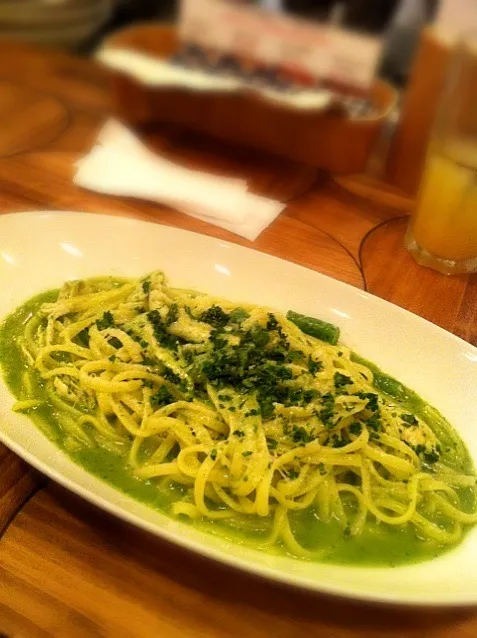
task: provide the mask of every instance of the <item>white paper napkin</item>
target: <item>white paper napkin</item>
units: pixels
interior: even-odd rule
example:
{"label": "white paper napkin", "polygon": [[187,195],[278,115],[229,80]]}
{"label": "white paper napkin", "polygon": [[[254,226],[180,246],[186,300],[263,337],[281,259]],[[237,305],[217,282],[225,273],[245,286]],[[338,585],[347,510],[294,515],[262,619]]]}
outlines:
{"label": "white paper napkin", "polygon": [[242,236],[252,241],[284,210],[286,204],[255,195],[247,191],[247,182],[241,179],[221,177],[182,167],[149,150],[130,130],[115,120],[109,120],[101,131],[91,152],[78,162],[74,182],[87,189],[111,195],[131,196],[163,203],[191,216],[208,222]]}

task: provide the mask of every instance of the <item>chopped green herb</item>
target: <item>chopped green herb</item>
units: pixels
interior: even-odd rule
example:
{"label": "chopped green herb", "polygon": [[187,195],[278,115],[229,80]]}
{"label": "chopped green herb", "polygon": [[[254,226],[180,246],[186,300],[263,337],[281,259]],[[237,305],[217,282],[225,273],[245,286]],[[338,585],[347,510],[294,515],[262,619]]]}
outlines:
{"label": "chopped green herb", "polygon": [[267,445],[269,450],[275,450],[278,446],[278,441],[274,440],[276,439],[271,439],[267,438]]}
{"label": "chopped green herb", "polygon": [[242,430],[235,430],[232,434],[237,437],[242,438],[246,435],[245,434]]}
{"label": "chopped green herb", "polygon": [[350,377],[347,376],[337,371],[334,375],[334,382],[335,386],[337,389],[342,388],[347,385],[349,385],[353,383],[353,382]]}
{"label": "chopped green herb", "polygon": [[267,330],[258,325],[252,327],[248,334],[250,338],[257,348],[264,348],[268,344],[270,340],[270,336]]}
{"label": "chopped green herb", "polygon": [[303,390],[302,393],[302,401],[303,405],[307,405],[319,396],[319,392],[315,390]]}
{"label": "chopped green herb", "polygon": [[156,409],[170,404],[176,401],[165,385],[162,385],[156,393],[150,397],[151,406]]}
{"label": "chopped green herb", "polygon": [[410,414],[402,414],[400,418],[406,425],[406,427],[417,425],[418,425],[418,421],[416,417],[414,415]]}
{"label": "chopped green herb", "polygon": [[162,319],[160,313],[156,310],[151,311],[146,315],[153,328],[154,335],[159,344],[165,348],[170,350],[177,351],[178,347],[183,341],[167,332],[167,328],[174,318],[175,312],[171,306],[165,322]]}
{"label": "chopped green herb", "polygon": [[310,373],[314,376],[323,369],[323,364],[319,361],[314,361],[310,356],[308,360],[308,369]]}
{"label": "chopped green herb", "polygon": [[181,385],[182,381],[181,377],[168,368],[163,372],[163,377],[167,380],[176,385]]}
{"label": "chopped green herb", "polygon": [[244,451],[242,454],[242,456],[246,458],[250,457],[253,453],[252,451]]}
{"label": "chopped green herb", "polygon": [[115,337],[111,337],[108,341],[109,344],[116,349],[120,349],[122,347],[122,343],[119,339]]}
{"label": "chopped green herb", "polygon": [[333,394],[329,393],[322,397],[322,409],[318,412],[318,416],[326,428],[332,428],[334,425],[333,421],[335,400]]}
{"label": "chopped green herb", "polygon": [[170,306],[165,321],[165,325],[168,326],[177,321],[179,317],[179,314],[178,305],[174,303]]}
{"label": "chopped green herb", "polygon": [[348,443],[348,441],[337,434],[334,434],[329,441],[329,442],[333,448],[340,448],[346,446]]}
{"label": "chopped green herb", "polygon": [[294,362],[292,361],[297,361],[303,358],[304,356],[303,352],[296,350],[291,350],[290,352],[289,350],[287,357],[287,361]]}
{"label": "chopped green herb", "polygon": [[210,453],[210,458],[214,461],[216,460],[217,456],[217,451],[216,449],[212,449]]}
{"label": "chopped green herb", "polygon": [[275,408],[273,401],[270,399],[264,399],[259,402],[260,407],[261,415],[263,419],[267,419],[271,417],[273,415]]}
{"label": "chopped green herb", "polygon": [[364,393],[362,392],[355,395],[362,399],[367,401],[365,408],[375,413],[378,409],[378,395],[374,393]]}
{"label": "chopped green herb", "polygon": [[300,426],[293,426],[292,435],[292,439],[294,443],[301,445],[305,445],[315,440],[315,437],[308,433],[304,427]]}
{"label": "chopped green herb", "polygon": [[436,463],[440,458],[440,454],[437,448],[434,448],[432,451],[428,452],[428,451],[424,453],[424,459],[427,463],[432,464]]}
{"label": "chopped green herb", "polygon": [[149,279],[147,279],[142,282],[143,293],[144,292],[145,294],[149,294],[151,289],[151,283]]}
{"label": "chopped green herb", "polygon": [[143,357],[142,364],[143,365],[153,367],[158,365],[158,363],[155,359],[148,357]]}
{"label": "chopped green herb", "polygon": [[89,332],[89,328],[85,328],[79,332],[76,336],[76,342],[81,346],[88,348],[89,346],[90,337]]}
{"label": "chopped green herb", "polygon": [[251,315],[241,308],[236,308],[230,313],[229,318],[229,322],[234,323],[240,324]]}
{"label": "chopped green herb", "polygon": [[366,424],[367,428],[374,432],[379,432],[382,428],[381,417],[380,419],[379,413],[374,413],[373,416],[368,419],[367,419],[363,422]]}
{"label": "chopped green herb", "polygon": [[200,315],[200,321],[207,323],[217,328],[222,328],[228,323],[229,319],[229,315],[223,311],[223,309],[219,306],[215,305],[208,309]]}
{"label": "chopped green herb", "polygon": [[104,311],[102,318],[96,321],[96,325],[99,331],[104,330],[110,328],[114,326],[114,318],[111,312],[110,311],[106,311],[105,313]]}
{"label": "chopped green herb", "polygon": [[360,435],[362,431],[362,424],[358,422],[353,422],[349,427],[348,429],[350,434],[352,434],[356,436]]}
{"label": "chopped green herb", "polygon": [[281,329],[281,328],[274,314],[270,313],[268,315],[267,327],[266,325],[267,329],[272,331]]}

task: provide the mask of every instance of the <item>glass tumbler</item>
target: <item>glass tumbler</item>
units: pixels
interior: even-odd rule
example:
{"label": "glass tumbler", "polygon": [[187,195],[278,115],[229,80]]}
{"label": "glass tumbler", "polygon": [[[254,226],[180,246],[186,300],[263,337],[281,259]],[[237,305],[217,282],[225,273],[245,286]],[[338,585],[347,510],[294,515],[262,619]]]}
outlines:
{"label": "glass tumbler", "polygon": [[449,66],[446,83],[428,148],[427,157],[416,204],[406,235],[405,244],[419,264],[432,268],[446,275],[477,272],[477,33],[459,40]]}

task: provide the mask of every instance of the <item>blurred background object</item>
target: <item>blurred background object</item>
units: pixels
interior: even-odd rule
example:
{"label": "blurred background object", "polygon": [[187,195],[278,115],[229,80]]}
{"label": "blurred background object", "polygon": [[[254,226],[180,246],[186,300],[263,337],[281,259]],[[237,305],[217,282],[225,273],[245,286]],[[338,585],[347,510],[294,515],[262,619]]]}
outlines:
{"label": "blurred background object", "polygon": [[381,68],[381,74],[398,85],[403,85],[407,79],[419,44],[421,34],[426,25],[434,19],[441,0],[401,0],[397,5],[385,38],[385,45]]}
{"label": "blurred background object", "polygon": [[420,182],[430,135],[443,89],[448,65],[455,43],[463,35],[477,28],[477,2],[473,0],[439,0],[433,8],[434,22],[421,33],[418,40],[419,46],[413,58],[400,110],[400,121],[390,149],[387,165],[387,179],[408,194],[415,196]]}
{"label": "blurred background object", "polygon": [[329,20],[338,21],[342,26],[357,31],[375,35],[381,35],[386,39],[381,69],[382,76],[402,86],[407,78],[419,41],[422,30],[435,16],[441,0],[257,0],[256,4],[273,11],[285,11],[303,18],[314,20]]}
{"label": "blurred background object", "polygon": [[[426,43],[426,37],[420,38],[425,26],[436,17],[446,13],[447,21],[457,13],[461,14],[463,5],[477,5],[476,0],[222,0],[228,2],[252,4],[273,12],[288,12],[299,17],[311,20],[331,20],[336,24],[364,33],[383,37],[384,49],[379,70],[380,77],[403,89],[414,84],[419,91],[403,91],[404,99],[399,117],[397,110],[385,129],[386,142],[381,147],[387,150],[392,140],[396,140],[389,159],[388,178],[411,194],[417,187],[429,131],[433,116],[433,99],[421,99],[429,84],[435,97],[439,95],[444,56],[427,57],[416,53],[420,41]],[[181,0],[0,0],[0,40],[4,39],[58,47],[86,55],[93,54],[110,35],[136,23],[160,21],[174,23],[178,18]],[[422,57],[426,67],[432,57],[432,68],[427,68],[424,73],[411,72]],[[424,122],[418,117],[421,111],[427,114]],[[412,117],[406,119],[406,104]],[[380,151],[383,163],[387,151]],[[417,96],[415,100],[408,98],[410,93]],[[394,135],[398,121],[398,134]]]}
{"label": "blurred background object", "polygon": [[180,0],[114,0],[115,6],[115,10],[111,26],[113,28],[129,24],[134,21],[154,19],[165,20],[174,20],[178,13]]}
{"label": "blurred background object", "polygon": [[88,52],[93,49],[104,34],[133,22],[152,19],[174,19],[177,7],[177,0],[0,0],[0,38],[59,47],[73,51]]}
{"label": "blurred background object", "polygon": [[38,44],[52,45],[72,50],[79,48],[91,40],[110,19],[115,9],[115,0],[0,0],[0,39],[8,39]]}
{"label": "blurred background object", "polygon": [[[271,11],[287,12],[302,18],[314,20],[338,19],[343,26],[358,31],[383,36],[385,40],[384,54],[380,68],[381,76],[401,86],[406,83],[423,28],[434,19],[442,0],[256,0],[252,3]],[[180,0],[117,0],[116,14],[110,26],[111,29],[128,24],[136,20],[151,19],[174,20],[178,14]]]}
{"label": "blurred background object", "polygon": [[[0,0],[0,39],[11,39],[55,46],[86,53],[92,52],[104,36],[131,23],[152,20],[174,21],[178,17],[180,0]],[[434,17],[441,0],[256,0],[252,3],[271,11],[284,11],[308,19],[337,19],[343,26],[363,32],[385,35],[386,40],[385,51],[381,67],[381,76],[401,85],[406,81],[422,28]]]}
{"label": "blurred background object", "polygon": [[[161,77],[163,67],[161,63],[174,57],[182,45],[178,31],[174,25],[137,25],[120,31],[105,40],[99,55],[100,62],[110,68],[112,93],[116,116],[134,127],[143,127],[166,122],[238,145],[251,147],[336,173],[352,173],[364,170],[368,158],[383,125],[396,103],[396,91],[388,83],[378,80],[373,81],[367,96],[370,108],[363,114],[336,108],[323,108],[323,102],[319,107],[304,108],[296,107],[292,103],[270,98],[267,93],[227,89],[226,93],[206,90],[190,90],[185,84],[174,86],[156,81]],[[151,59],[154,66],[151,72]]]}

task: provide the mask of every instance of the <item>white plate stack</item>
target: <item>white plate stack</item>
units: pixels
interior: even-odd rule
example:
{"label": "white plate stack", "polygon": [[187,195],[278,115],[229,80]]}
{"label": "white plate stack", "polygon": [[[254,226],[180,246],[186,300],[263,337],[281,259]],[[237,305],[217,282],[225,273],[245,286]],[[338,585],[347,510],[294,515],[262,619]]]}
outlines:
{"label": "white plate stack", "polygon": [[55,46],[70,49],[75,49],[88,40],[111,16],[115,0],[0,0],[0,40],[8,39]]}

